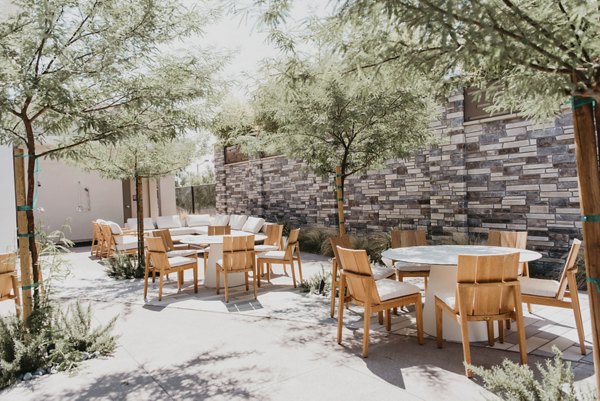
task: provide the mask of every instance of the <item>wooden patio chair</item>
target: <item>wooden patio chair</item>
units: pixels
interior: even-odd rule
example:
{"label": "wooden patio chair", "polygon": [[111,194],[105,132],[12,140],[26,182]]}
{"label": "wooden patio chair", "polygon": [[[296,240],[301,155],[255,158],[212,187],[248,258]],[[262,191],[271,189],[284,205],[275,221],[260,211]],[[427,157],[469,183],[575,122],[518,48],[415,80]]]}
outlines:
{"label": "wooden patio chair", "polygon": [[133,233],[128,233],[126,234],[122,231],[118,232],[114,232],[110,224],[100,224],[104,241],[102,249],[102,257],[111,257],[116,252],[120,253],[133,254],[137,254],[137,236]]}
{"label": "wooden patio chair", "polygon": [[228,278],[229,274],[240,273],[244,273],[246,290],[249,291],[249,272],[253,272],[253,284],[254,298],[257,299],[257,293],[256,282],[257,278],[255,266],[254,239],[254,234],[247,236],[224,236],[223,243],[223,258],[217,261],[216,266],[216,291],[219,295],[220,287],[220,278],[221,272],[224,276],[225,302],[228,303],[229,299],[229,291]]}
{"label": "wooden patio chair", "polygon": [[[370,318],[373,313],[384,312],[386,329],[391,331],[391,314],[393,309],[411,304],[415,305],[417,325],[417,334],[419,345],[424,343],[421,293],[419,288],[413,284],[400,282],[388,279],[375,280],[372,273],[367,254],[365,250],[355,250],[338,247],[338,254],[342,269],[340,283],[340,294],[344,294],[347,287],[349,296],[354,303],[364,306],[364,321],[363,358],[368,357]],[[338,311],[338,320],[337,341],[340,345],[342,341],[342,332],[345,297],[341,296]]]}
{"label": "wooden patio chair", "polygon": [[[427,246],[426,233],[424,230],[403,230],[395,229],[391,231],[391,244],[392,248],[397,248],[417,246]],[[422,264],[413,264],[400,261],[393,261],[397,273],[397,279],[402,282],[405,277],[420,277],[424,279],[424,285],[425,291],[427,291],[428,285],[428,279],[430,272],[430,266]]]}
{"label": "wooden patio chair", "polygon": [[[464,359],[466,364],[471,364],[468,322],[475,321],[486,321],[488,331],[488,342],[491,347],[494,343],[494,331],[493,322],[498,320],[499,342],[504,342],[504,320],[515,319],[518,333],[521,363],[527,363],[527,355],[520,286],[518,275],[519,252],[510,254],[483,256],[459,255],[458,266],[456,292],[449,296],[435,296],[435,309],[438,349],[443,347],[443,312],[450,313],[460,324],[462,336]],[[467,366],[466,375],[472,378],[472,373]]]}
{"label": "wooden patio chair", "polygon": [[13,300],[15,303],[16,315],[21,317],[21,309],[22,307],[19,286],[19,282],[17,276],[16,267],[17,253],[2,253],[0,256],[0,302],[2,301]]}
{"label": "wooden patio chair", "polygon": [[577,270],[576,260],[581,246],[581,240],[574,239],[561,274],[560,281],[545,279],[539,279],[527,277],[519,277],[521,287],[522,301],[530,306],[532,304],[572,309],[574,314],[576,326],[578,334],[580,348],[582,356],[586,354],[585,343],[585,338],[582,318],[578,293],[576,274]]}
{"label": "wooden patio chair", "polygon": [[231,227],[227,225],[223,226],[208,226],[208,235],[230,235],[231,233]]}
{"label": "wooden patio chair", "polygon": [[90,255],[93,256],[98,256],[99,250],[101,246],[102,236],[102,231],[100,225],[97,221],[92,221],[93,235],[91,244]]}
{"label": "wooden patio chair", "polygon": [[277,224],[268,224],[266,227],[266,233],[267,237],[264,241],[262,245],[255,245],[255,251],[257,254],[262,252],[275,251],[282,250],[283,246],[282,236],[284,226]]}
{"label": "wooden patio chair", "polygon": [[[349,238],[346,234],[342,236],[331,237],[330,241],[334,256],[332,260],[331,281],[331,292],[330,313],[330,317],[333,318],[335,311],[335,298],[336,290],[339,286],[340,282],[338,278],[338,271],[341,271],[343,268],[340,263],[337,246],[347,249],[352,249],[351,243]],[[373,276],[376,281],[382,279],[389,278],[395,275],[395,271],[391,268],[371,265],[371,269]]]}
{"label": "wooden patio chair", "polygon": [[271,264],[282,264],[284,269],[288,263],[291,267],[293,283],[293,287],[297,288],[294,265],[294,261],[296,261],[298,265],[299,277],[301,282],[303,281],[299,242],[298,240],[300,229],[295,229],[290,231],[287,244],[285,250],[277,251],[269,251],[258,256],[257,262],[258,285],[260,288],[261,284],[260,277],[262,277],[265,265],[267,269],[267,280],[270,284],[271,268]]}
{"label": "wooden patio chair", "polygon": [[194,287],[194,291],[198,293],[198,271],[197,254],[185,257],[182,256],[168,257],[167,250],[162,238],[158,237],[149,237],[145,239],[147,247],[147,257],[144,278],[144,299],[147,299],[148,279],[150,273],[159,275],[159,287],[158,300],[162,301],[163,283],[163,278],[170,273],[178,273],[178,278],[177,282],[179,291],[183,283],[183,277],[184,271],[189,269],[193,270]]}
{"label": "wooden patio chair", "polygon": [[[509,231],[489,230],[487,245],[491,246],[506,247],[521,249],[526,249],[527,243],[528,232],[524,231]],[[519,275],[529,276],[529,269],[527,263],[519,263]]]}

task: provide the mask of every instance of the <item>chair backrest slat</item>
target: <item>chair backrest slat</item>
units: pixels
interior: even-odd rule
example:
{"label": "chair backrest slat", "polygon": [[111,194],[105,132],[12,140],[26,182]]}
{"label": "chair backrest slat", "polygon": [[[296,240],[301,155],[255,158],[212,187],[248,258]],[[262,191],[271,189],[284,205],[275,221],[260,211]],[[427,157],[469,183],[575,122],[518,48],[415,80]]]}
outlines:
{"label": "chair backrest slat", "polygon": [[351,241],[348,235],[338,236],[330,237],[330,241],[333,253],[339,267],[343,269],[340,258],[338,252],[338,247],[348,249],[352,249]]}
{"label": "chair backrest slat", "polygon": [[575,275],[577,272],[577,266],[576,261],[580,250],[581,242],[579,239],[574,239],[570,249],[562,271],[560,280],[559,289],[556,296],[557,299],[562,300],[565,294],[568,282],[567,278],[569,274]]}
{"label": "chair backrest slat", "polygon": [[223,262],[222,267],[227,271],[245,270],[250,269],[254,266],[254,242],[255,238],[253,234],[246,236],[224,236],[223,241]]}
{"label": "chair backrest slat", "polygon": [[298,228],[299,229],[294,229],[290,231],[288,238],[287,246],[286,247],[284,259],[288,261],[292,259],[294,252],[295,248],[299,253],[299,248],[298,241],[300,229]]}
{"label": "chair backrest slat", "polygon": [[0,274],[11,273],[15,273],[16,269],[17,254],[13,252],[9,253],[0,253]]}
{"label": "chair backrest slat", "polygon": [[227,225],[225,226],[208,226],[208,235],[230,235],[231,233],[231,227]]}
{"label": "chair backrest slat", "polygon": [[148,252],[149,260],[148,262],[151,263],[152,267],[160,269],[169,269],[170,267],[167,254],[167,249],[162,237],[146,237],[145,241]]}
{"label": "chair backrest slat", "polygon": [[490,246],[507,247],[522,249],[526,249],[527,243],[527,239],[528,233],[525,231],[508,231],[490,230],[488,236],[488,240],[487,244]]}
{"label": "chair backrest slat", "polygon": [[366,303],[369,297],[372,305],[377,305],[381,303],[377,289],[373,278],[368,256],[365,250],[355,250],[344,248],[338,246],[337,250],[343,270],[342,274],[345,275],[349,293],[356,300],[362,303]]}
{"label": "chair backrest slat", "polygon": [[518,272],[519,252],[509,254],[484,256],[464,255],[459,255],[458,262],[456,299],[455,309],[469,316],[487,316],[507,313],[514,310],[514,291],[519,291]]}
{"label": "chair backrest slat", "polygon": [[391,242],[392,248],[396,248],[418,246],[423,246],[427,245],[426,235],[426,231],[422,230],[403,230],[395,229],[391,231]]}
{"label": "chair backrest slat", "polygon": [[174,249],[174,246],[172,238],[169,230],[167,229],[159,229],[161,230],[157,230],[153,231],[153,236],[156,237],[162,238],[164,244],[167,251],[170,251]]}
{"label": "chair backrest slat", "polygon": [[273,245],[279,247],[281,246],[281,243],[283,231],[283,225],[277,224],[270,224],[266,226],[266,233],[267,237],[264,242],[265,245]]}

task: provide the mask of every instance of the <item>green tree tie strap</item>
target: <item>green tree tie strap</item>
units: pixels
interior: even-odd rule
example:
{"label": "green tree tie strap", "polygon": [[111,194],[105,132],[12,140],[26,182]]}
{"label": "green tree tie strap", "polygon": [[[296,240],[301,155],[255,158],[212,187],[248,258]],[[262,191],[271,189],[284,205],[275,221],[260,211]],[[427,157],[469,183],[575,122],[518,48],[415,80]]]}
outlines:
{"label": "green tree tie strap", "polygon": [[40,286],[42,284],[40,283],[31,283],[33,284],[23,285],[21,286],[22,290],[29,290],[34,289]]}
{"label": "green tree tie strap", "polygon": [[589,277],[585,280],[588,282],[593,284],[597,292],[600,293],[600,278],[594,277]]}
{"label": "green tree tie strap", "polygon": [[592,104],[592,108],[593,106],[595,109],[596,103],[596,102],[594,98],[588,97],[573,97],[571,100],[571,105],[572,109],[576,109],[584,106],[588,104]]}
{"label": "green tree tie strap", "polygon": [[586,222],[600,222],[600,215],[581,215],[580,218],[581,221]]}
{"label": "green tree tie strap", "polygon": [[18,232],[17,237],[21,238],[25,238],[29,237],[30,238],[34,236],[32,233],[19,233]]}

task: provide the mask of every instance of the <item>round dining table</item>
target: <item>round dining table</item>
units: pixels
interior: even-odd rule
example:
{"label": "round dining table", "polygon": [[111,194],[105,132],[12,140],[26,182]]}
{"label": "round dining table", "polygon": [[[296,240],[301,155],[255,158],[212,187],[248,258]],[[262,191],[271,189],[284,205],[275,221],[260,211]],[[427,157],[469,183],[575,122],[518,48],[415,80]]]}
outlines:
{"label": "round dining table", "polygon": [[[543,257],[540,253],[524,249],[504,247],[469,245],[435,245],[433,246],[420,246],[388,249],[382,253],[382,257],[395,261],[400,261],[415,264],[430,265],[430,272],[423,313],[424,330],[428,335],[436,336],[435,303],[435,296],[443,297],[454,296],[456,288],[458,255],[473,255],[482,256],[503,254],[519,252],[519,263],[527,263]],[[450,316],[446,316],[443,320],[443,333],[446,340],[458,342],[462,342],[460,326],[456,319]],[[487,326],[485,322],[469,322],[470,341],[487,341]],[[496,324],[493,329],[497,330]]]}
{"label": "round dining table", "polygon": [[[216,264],[218,260],[223,258],[223,235],[188,235],[177,238],[180,243],[196,246],[210,245],[206,269],[206,274],[204,278],[204,286],[210,288],[216,288]],[[228,276],[228,281],[229,287],[234,287],[244,285],[245,283],[244,273],[235,273]],[[239,231],[234,231],[229,235],[234,236],[245,236],[254,235],[256,242],[263,242],[267,237],[263,234],[255,234]],[[224,278],[221,274],[220,281],[220,287],[224,288]]]}

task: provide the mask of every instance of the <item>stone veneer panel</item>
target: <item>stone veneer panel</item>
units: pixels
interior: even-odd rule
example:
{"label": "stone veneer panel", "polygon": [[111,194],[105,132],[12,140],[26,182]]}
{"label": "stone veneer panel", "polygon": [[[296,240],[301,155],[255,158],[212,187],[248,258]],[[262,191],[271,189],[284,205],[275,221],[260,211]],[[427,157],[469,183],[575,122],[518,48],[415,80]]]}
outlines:
{"label": "stone veneer panel", "polygon": [[[572,238],[582,238],[579,214],[578,186],[574,150],[572,119],[569,111],[549,123],[539,124],[514,116],[463,123],[463,96],[450,97],[441,123],[430,127],[440,138],[439,144],[418,152],[408,160],[390,160],[378,169],[346,180],[346,221],[350,231],[359,233],[386,232],[395,226],[426,228],[433,243],[469,242],[476,243],[484,242],[490,229],[511,230],[525,230],[529,232],[528,247],[545,255],[541,261],[533,264],[532,269],[537,275],[556,275],[555,270],[560,269]],[[223,149],[216,147],[215,154],[217,185],[217,210],[224,213],[245,213],[263,216],[269,221],[288,221],[297,226],[335,226],[336,218],[333,178],[321,178],[310,172],[302,162],[278,156],[225,165]]]}

